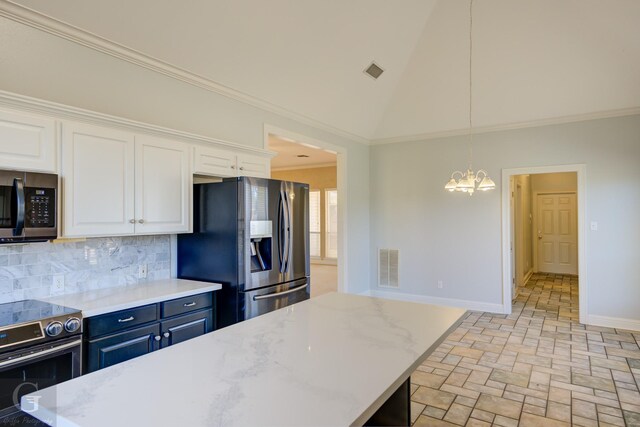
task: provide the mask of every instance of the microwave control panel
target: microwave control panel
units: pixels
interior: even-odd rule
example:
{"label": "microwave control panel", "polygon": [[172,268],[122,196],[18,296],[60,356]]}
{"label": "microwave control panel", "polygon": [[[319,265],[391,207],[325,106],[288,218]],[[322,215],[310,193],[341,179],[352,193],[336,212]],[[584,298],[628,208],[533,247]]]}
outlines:
{"label": "microwave control panel", "polygon": [[55,189],[49,188],[30,188],[25,188],[26,208],[25,223],[26,227],[34,228],[51,227],[55,227],[55,218],[56,204]]}

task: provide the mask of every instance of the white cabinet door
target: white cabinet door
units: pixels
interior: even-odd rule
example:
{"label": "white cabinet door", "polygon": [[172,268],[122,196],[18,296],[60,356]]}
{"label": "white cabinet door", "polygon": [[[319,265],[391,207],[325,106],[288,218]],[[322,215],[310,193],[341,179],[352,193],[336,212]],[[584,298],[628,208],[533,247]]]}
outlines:
{"label": "white cabinet door", "polygon": [[55,126],[55,120],[51,119],[23,114],[0,111],[0,168],[5,169],[38,171],[52,173],[57,173],[56,161]]}
{"label": "white cabinet door", "polygon": [[241,154],[237,156],[238,170],[238,176],[247,176],[265,178],[270,178],[270,160],[263,157],[245,154]]}
{"label": "white cabinet door", "polygon": [[180,233],[190,231],[192,180],[189,162],[189,147],[185,144],[173,141],[161,139],[149,136],[136,136],[136,189],[135,193],[136,229],[136,234]]}
{"label": "white cabinet door", "polygon": [[194,146],[194,173],[208,175],[223,177],[228,177],[237,176],[236,161],[236,156],[233,152],[225,150],[198,146]]}
{"label": "white cabinet door", "polygon": [[62,126],[62,166],[61,171],[63,187],[63,237],[120,235],[133,234],[135,229],[134,222],[134,134],[111,129],[77,123],[65,122]]}

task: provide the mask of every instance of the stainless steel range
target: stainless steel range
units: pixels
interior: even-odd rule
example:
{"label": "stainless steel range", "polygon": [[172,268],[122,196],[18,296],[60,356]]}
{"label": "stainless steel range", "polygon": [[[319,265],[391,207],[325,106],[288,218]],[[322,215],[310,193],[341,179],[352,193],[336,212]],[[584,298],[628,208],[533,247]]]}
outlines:
{"label": "stainless steel range", "polygon": [[[23,395],[76,377],[81,374],[82,315],[80,310],[35,300],[27,300],[10,303],[0,304],[0,424],[26,415],[20,412],[19,402]],[[27,413],[30,408],[23,408]]]}

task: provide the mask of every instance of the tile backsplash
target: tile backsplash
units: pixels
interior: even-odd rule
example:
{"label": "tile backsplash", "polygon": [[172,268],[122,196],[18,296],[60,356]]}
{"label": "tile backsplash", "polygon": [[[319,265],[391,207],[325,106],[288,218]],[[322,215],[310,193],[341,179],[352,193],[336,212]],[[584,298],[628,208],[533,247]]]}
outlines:
{"label": "tile backsplash", "polygon": [[[99,238],[86,239],[86,241],[59,243],[34,243],[18,245],[0,245],[0,303],[29,299],[36,299],[66,293],[73,293],[87,290],[128,285],[143,281],[170,278],[170,235],[142,236]],[[64,292],[56,291],[53,285],[54,277],[64,275]],[[148,270],[147,279],[138,279],[138,269],[141,264],[146,264]]]}

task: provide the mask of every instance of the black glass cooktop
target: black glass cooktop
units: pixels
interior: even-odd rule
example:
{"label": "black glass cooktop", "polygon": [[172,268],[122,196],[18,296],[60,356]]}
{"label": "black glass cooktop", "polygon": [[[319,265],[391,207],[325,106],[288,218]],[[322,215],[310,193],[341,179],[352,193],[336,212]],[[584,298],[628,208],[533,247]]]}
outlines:
{"label": "black glass cooktop", "polygon": [[10,303],[0,304],[0,328],[26,323],[39,321],[53,317],[76,314],[80,313],[80,310],[59,305],[36,300],[24,300]]}

